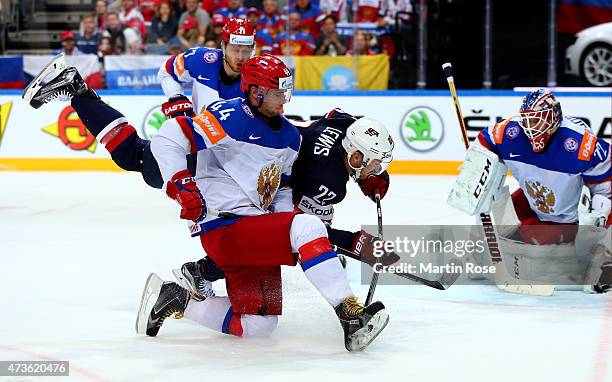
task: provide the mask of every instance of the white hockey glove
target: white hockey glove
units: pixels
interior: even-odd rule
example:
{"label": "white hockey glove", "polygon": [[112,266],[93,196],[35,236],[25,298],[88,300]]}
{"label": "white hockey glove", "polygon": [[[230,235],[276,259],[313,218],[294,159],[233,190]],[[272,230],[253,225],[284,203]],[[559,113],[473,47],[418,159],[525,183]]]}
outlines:
{"label": "white hockey glove", "polygon": [[493,199],[504,183],[507,172],[507,167],[496,154],[483,147],[472,145],[468,150],[459,175],[448,197],[447,202],[450,206],[454,207],[470,215],[475,215],[489,212]]}
{"label": "white hockey glove", "polygon": [[589,189],[587,186],[583,186],[578,208],[579,225],[593,225],[597,227],[603,227],[605,226],[612,207],[612,203],[609,199],[602,195],[597,194],[591,198],[591,194]]}

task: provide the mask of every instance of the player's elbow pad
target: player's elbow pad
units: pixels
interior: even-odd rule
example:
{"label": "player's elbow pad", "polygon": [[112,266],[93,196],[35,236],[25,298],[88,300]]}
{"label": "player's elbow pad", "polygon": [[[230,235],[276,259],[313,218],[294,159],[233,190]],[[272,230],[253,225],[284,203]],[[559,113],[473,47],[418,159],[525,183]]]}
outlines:
{"label": "player's elbow pad", "polygon": [[507,167],[496,154],[483,147],[476,145],[472,145],[467,151],[465,160],[454,185],[448,197],[447,202],[450,206],[454,207],[470,215],[475,215],[489,212],[494,197],[504,184],[505,178],[508,170]]}

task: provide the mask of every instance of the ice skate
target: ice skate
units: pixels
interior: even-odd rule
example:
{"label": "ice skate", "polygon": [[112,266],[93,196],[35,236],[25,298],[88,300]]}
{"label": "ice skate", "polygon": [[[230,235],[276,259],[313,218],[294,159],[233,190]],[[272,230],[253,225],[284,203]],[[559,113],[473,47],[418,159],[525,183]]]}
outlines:
{"label": "ice skate", "polygon": [[[190,292],[173,282],[165,282],[155,274],[151,274],[148,278],[142,296],[136,323],[136,332],[139,334],[146,334],[149,336],[156,336],[165,319],[174,314],[176,319],[182,318],[185,309],[190,299]],[[150,311],[147,310],[147,303],[152,296],[157,296],[155,303]]]}
{"label": "ice skate", "polygon": [[366,307],[362,304],[358,303],[355,297],[348,297],[334,309],[339,319],[344,332],[345,346],[348,351],[360,351],[366,348],[380,333],[385,328],[389,321],[389,315],[386,313],[384,305],[380,302],[374,302]]}
{"label": "ice skate", "polygon": [[34,79],[26,88],[23,93],[22,98],[34,108],[38,109],[44,104],[59,98],[64,100],[71,99],[74,95],[86,93],[90,89],[85,83],[76,68],[70,66],[66,66],[64,55],[60,54],[51,61]]}
{"label": "ice skate", "polygon": [[215,293],[211,282],[205,279],[202,269],[202,263],[207,259],[203,259],[197,262],[190,262],[183,264],[180,269],[173,269],[173,273],[181,286],[191,292],[194,300],[201,301],[208,297],[214,297]]}

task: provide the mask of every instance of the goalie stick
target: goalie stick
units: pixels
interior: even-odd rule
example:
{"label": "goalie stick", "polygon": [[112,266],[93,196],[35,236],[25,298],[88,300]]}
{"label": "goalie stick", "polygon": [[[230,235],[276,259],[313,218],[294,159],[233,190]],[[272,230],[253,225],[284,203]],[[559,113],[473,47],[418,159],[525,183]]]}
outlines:
{"label": "goalie stick", "polygon": [[[497,234],[492,217],[488,214],[482,213],[477,217],[483,227],[485,233],[485,237],[491,258],[492,264],[496,266],[496,276],[508,280],[511,278],[507,270],[502,257]],[[469,148],[469,142],[465,125],[454,82],[452,67],[451,63],[446,63],[441,66],[448,83],[454,108],[457,116],[462,135],[463,142],[466,150]],[[503,284],[495,284],[501,289],[507,292],[513,293],[544,296],[551,296],[554,291],[554,285],[535,285],[535,283],[523,280],[527,284],[519,285],[513,285],[506,282]]]}

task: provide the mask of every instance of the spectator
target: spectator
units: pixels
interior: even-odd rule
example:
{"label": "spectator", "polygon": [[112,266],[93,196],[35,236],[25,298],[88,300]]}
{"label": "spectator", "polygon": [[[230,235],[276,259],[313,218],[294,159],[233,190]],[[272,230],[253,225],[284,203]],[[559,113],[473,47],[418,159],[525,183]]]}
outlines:
{"label": "spectator", "polygon": [[97,51],[100,61],[103,61],[103,57],[108,55],[112,55],[113,54],[112,43],[111,38],[107,36],[102,36],[98,44]]}
{"label": "spectator", "polygon": [[139,35],[131,28],[121,24],[117,13],[111,12],[106,15],[107,28],[103,35],[104,36],[110,37],[111,43],[111,51],[115,54],[134,54],[138,53],[141,43]]}
{"label": "spectator", "polygon": [[368,47],[368,39],[364,31],[360,30],[357,30],[353,38],[353,44],[352,49],[348,50],[346,54],[350,56],[357,55],[374,55],[377,53]]}
{"label": "spectator", "polygon": [[166,44],[172,38],[176,37],[178,28],[178,22],[168,1],[163,1],[156,7],[155,14],[152,20],[150,41],[151,41],[157,44]]}
{"label": "spectator", "polygon": [[335,20],[343,22],[348,22],[348,8],[346,0],[320,0],[320,7],[324,13],[334,16]]}
{"label": "spectator", "polygon": [[385,19],[388,24],[395,25],[396,21],[396,16],[399,12],[403,12],[399,16],[400,26],[409,26],[412,22],[412,18],[413,8],[411,0],[383,0],[381,8],[381,14],[383,14]]}
{"label": "spectator", "polygon": [[247,14],[247,18],[249,22],[257,28],[255,39],[256,45],[256,55],[258,55],[262,52],[271,52],[274,44],[274,40],[271,34],[268,30],[264,28],[258,27],[258,23],[260,18],[260,12],[257,8],[253,7],[248,9]]}
{"label": "spectator", "polygon": [[212,40],[206,40],[204,47],[215,49],[219,49],[220,47],[217,42],[218,41]]}
{"label": "spectator", "polygon": [[384,13],[383,5],[383,1],[387,0],[353,0],[357,2],[357,12],[354,16],[354,22],[363,22],[376,23],[380,26],[384,26],[387,25],[387,20],[383,17]]}
{"label": "spectator", "polygon": [[62,44],[62,48],[54,52],[55,55],[62,53],[68,56],[75,55],[80,55],[83,53],[76,47],[75,34],[71,30],[66,30],[61,33],[60,38]]}
{"label": "spectator", "polygon": [[289,10],[289,13],[296,12],[299,14],[301,21],[301,25],[304,32],[311,35],[313,38],[317,38],[320,32],[320,29],[317,24],[317,20],[324,12],[318,7],[311,4],[310,0],[296,0],[296,5]]}
{"label": "spectator", "polygon": [[145,22],[151,22],[153,17],[154,17],[157,7],[158,6],[160,1],[158,0],[140,0],[139,3],[139,9],[144,18]]}
{"label": "spectator", "polygon": [[276,0],[263,0],[263,13],[260,17],[258,24],[259,28],[267,29],[273,39],[280,33],[285,30],[285,18],[278,12]]}
{"label": "spectator", "polygon": [[184,25],[187,18],[194,18],[197,22],[198,39],[195,45],[202,45],[205,40],[205,36],[211,20],[209,14],[205,11],[199,8],[198,7],[198,0],[186,0],[186,11],[180,16],[179,21],[179,29],[178,34],[180,38],[181,32],[181,26]]}
{"label": "spectator", "polygon": [[135,5],[135,0],[122,0],[122,6],[120,12],[118,13],[119,19],[122,24],[126,25],[131,28],[135,31],[139,33],[140,37],[143,41],[146,36],[147,31],[144,22],[144,17]]}
{"label": "spectator", "polygon": [[178,39],[172,39],[168,42],[167,46],[168,54],[172,55],[170,56],[175,56],[179,54],[183,51],[182,46],[182,45]]}
{"label": "spectator", "polygon": [[336,29],[336,20],[332,15],[328,15],[323,19],[321,30],[322,34],[316,41],[316,48],[315,55],[324,55],[333,56],[346,54],[348,44],[347,39],[343,36],[339,36]]}
{"label": "spectator", "polygon": [[222,8],[224,8],[228,6],[227,0],[203,0],[202,3],[202,8],[210,14],[208,15],[213,15],[216,11]]}
{"label": "spectator", "polygon": [[247,11],[242,4],[242,0],[228,0],[227,3],[228,3],[227,7],[221,8],[216,11],[217,14],[220,14],[229,19],[233,17],[247,19],[246,15]]}
{"label": "spectator", "polygon": [[187,10],[186,5],[186,0],[172,0],[172,7],[174,12],[173,12],[178,18],[180,14],[181,15]]}
{"label": "spectator", "polygon": [[247,9],[251,8],[262,9],[262,0],[243,0],[243,6]]}
{"label": "spectator", "polygon": [[96,54],[98,49],[98,43],[101,35],[97,32],[95,22],[95,15],[89,15],[85,16],[82,22],[82,32],[76,35],[76,46],[82,53],[87,54]]}
{"label": "spectator", "polygon": [[110,1],[106,9],[107,13],[119,13],[121,10],[122,4],[122,0],[113,0],[115,1]]}
{"label": "spectator", "polygon": [[106,23],[106,4],[105,0],[98,0],[97,2],[96,0],[95,13],[95,17],[97,32],[101,34],[102,33],[103,33],[107,26]]}
{"label": "spectator", "polygon": [[220,48],[222,38],[221,34],[223,26],[225,25],[228,20],[223,16],[219,14],[214,14],[212,18],[212,28],[209,29],[206,35],[206,41],[211,41],[209,40],[215,41],[217,48]]}
{"label": "spectator", "polygon": [[198,28],[198,23],[196,19],[191,17],[186,19],[180,27],[177,36],[180,41],[182,45],[183,51],[197,45],[202,45],[198,42],[200,38]]}
{"label": "spectator", "polygon": [[[289,35],[285,32],[279,34],[276,39],[275,42],[283,55],[297,55],[301,56],[306,55],[312,55],[314,51],[314,41],[311,35],[304,33],[301,29],[301,22],[299,13],[293,12],[288,15]],[[276,50],[272,54],[278,54]],[[287,43],[289,43],[289,47],[287,49]]]}

